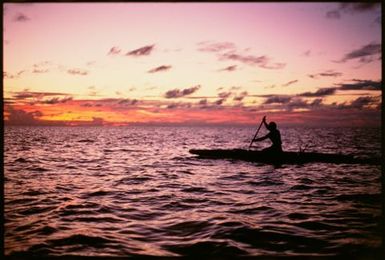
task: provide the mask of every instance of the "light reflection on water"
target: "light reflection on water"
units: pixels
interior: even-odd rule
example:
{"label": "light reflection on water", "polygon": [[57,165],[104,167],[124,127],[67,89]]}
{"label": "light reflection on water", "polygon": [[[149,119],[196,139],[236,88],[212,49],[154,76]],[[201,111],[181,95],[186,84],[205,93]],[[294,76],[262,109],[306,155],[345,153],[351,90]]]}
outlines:
{"label": "light reflection on water", "polygon": [[[192,148],[247,148],[255,128],[177,127],[5,127],[4,177],[5,209],[5,254],[66,255],[70,254],[123,256],[128,255],[208,255],[225,256],[258,255],[276,256],[283,255],[312,255],[361,254],[378,252],[381,241],[379,224],[381,212],[380,166],[317,164],[272,166],[263,164],[226,160],[199,160],[187,152]],[[281,132],[285,150],[298,151],[300,146],[310,151],[380,155],[380,129],[318,129],[282,128]]]}

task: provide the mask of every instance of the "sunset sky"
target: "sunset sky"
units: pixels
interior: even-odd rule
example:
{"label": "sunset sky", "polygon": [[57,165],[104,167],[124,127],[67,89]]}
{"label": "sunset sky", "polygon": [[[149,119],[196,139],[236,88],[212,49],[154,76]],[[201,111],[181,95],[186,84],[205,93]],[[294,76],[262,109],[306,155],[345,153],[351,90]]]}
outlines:
{"label": "sunset sky", "polygon": [[254,125],[259,123],[263,115],[279,124],[305,126],[379,126],[381,122],[381,93],[382,89],[381,66],[381,4],[303,3],[51,3],[17,4],[5,3],[4,8],[3,51],[4,119],[6,125],[129,125],[138,123],[159,124],[247,124]]}

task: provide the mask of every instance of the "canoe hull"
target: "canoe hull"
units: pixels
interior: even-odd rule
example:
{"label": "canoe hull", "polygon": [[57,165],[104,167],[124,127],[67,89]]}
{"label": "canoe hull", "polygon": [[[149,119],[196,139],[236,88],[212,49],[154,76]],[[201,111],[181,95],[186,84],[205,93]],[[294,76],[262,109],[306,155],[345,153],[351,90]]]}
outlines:
{"label": "canoe hull", "polygon": [[299,164],[315,162],[328,163],[333,163],[337,164],[341,163],[348,164],[380,164],[379,159],[369,158],[365,159],[361,158],[357,158],[351,155],[317,153],[309,152],[303,153],[294,152],[268,153],[260,151],[237,149],[191,149],[189,152],[196,155],[200,158],[221,159],[229,159],[274,164]]}

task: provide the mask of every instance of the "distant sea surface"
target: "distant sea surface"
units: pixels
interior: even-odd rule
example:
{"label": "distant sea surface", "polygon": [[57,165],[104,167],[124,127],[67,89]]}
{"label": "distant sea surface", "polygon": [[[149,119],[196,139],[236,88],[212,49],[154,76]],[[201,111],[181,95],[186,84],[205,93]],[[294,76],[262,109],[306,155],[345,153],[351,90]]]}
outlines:
{"label": "distant sea surface", "polygon": [[[6,255],[60,256],[65,255],[98,256],[136,256],[143,255],[166,256],[269,256],[333,256],[337,255],[376,256],[381,252],[381,166],[315,163],[277,166],[239,161],[199,159],[187,152],[193,148],[247,148],[256,128],[247,127],[16,127],[6,126],[4,130],[4,243]],[[297,151],[306,147],[306,151],[376,156],[381,156],[381,129],[341,128],[280,128],[284,150]],[[259,149],[270,145],[267,141],[259,144]]]}

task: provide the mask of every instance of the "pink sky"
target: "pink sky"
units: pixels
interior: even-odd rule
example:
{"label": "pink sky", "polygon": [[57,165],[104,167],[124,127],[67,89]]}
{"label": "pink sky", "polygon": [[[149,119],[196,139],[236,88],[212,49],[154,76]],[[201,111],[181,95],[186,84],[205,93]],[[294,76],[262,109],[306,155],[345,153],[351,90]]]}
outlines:
{"label": "pink sky", "polygon": [[382,80],[381,75],[381,6],[377,4],[299,3],[59,3],[3,4],[4,12],[3,50],[5,114],[5,124],[122,124],[139,123],[255,124],[264,114],[284,124],[315,125],[327,122],[332,125],[380,125]]}

